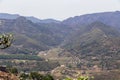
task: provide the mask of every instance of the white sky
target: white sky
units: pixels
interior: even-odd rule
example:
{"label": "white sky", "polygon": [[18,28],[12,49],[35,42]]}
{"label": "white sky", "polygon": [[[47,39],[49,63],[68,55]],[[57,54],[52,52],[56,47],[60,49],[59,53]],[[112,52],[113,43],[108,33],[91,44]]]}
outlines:
{"label": "white sky", "polygon": [[66,18],[80,15],[84,14],[100,12],[115,11],[117,10],[120,11],[120,0],[0,0],[0,13],[4,13],[19,14],[25,16],[33,16],[37,17],[41,19],[52,18],[60,20],[66,19]]}

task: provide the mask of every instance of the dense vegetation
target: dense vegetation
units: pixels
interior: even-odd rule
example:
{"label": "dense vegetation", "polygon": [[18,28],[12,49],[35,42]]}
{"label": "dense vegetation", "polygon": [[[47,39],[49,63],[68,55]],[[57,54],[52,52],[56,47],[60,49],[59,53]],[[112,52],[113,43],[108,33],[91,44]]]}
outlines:
{"label": "dense vegetation", "polygon": [[11,66],[15,67],[21,72],[22,71],[26,72],[37,71],[50,71],[59,66],[60,66],[59,62],[53,61],[55,62],[51,61],[43,61],[29,60],[20,60],[14,59],[16,60],[11,60],[7,59],[9,60],[2,60],[0,61],[0,65],[4,65],[8,66],[12,67]]}
{"label": "dense vegetation", "polygon": [[37,72],[31,72],[30,74],[26,74],[24,73],[20,74],[20,80],[54,80],[54,79],[51,75],[47,74],[45,75],[40,74]]}
{"label": "dense vegetation", "polygon": [[0,55],[0,59],[2,59],[9,60],[7,59],[11,60],[15,59],[20,60],[33,60],[42,61],[43,59],[35,55],[28,55],[16,54],[12,54],[10,55]]}

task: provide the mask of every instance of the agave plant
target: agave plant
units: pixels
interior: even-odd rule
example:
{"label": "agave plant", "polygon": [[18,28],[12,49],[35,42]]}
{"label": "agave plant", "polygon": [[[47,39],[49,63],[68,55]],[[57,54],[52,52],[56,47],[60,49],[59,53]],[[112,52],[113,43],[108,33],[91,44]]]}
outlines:
{"label": "agave plant", "polygon": [[1,34],[0,37],[0,49],[4,49],[10,46],[11,46],[11,44],[13,41],[13,35],[11,34]]}

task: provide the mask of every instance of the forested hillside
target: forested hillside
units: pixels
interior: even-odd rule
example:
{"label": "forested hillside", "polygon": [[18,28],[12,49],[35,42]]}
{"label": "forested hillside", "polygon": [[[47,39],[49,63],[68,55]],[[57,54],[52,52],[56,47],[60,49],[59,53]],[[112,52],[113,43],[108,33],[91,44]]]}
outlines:
{"label": "forested hillside", "polygon": [[[48,72],[52,74],[52,72],[59,75],[52,75],[56,78],[56,76],[58,77],[62,76],[62,80],[65,77],[64,74],[69,75],[74,76],[80,74],[84,75],[88,74],[94,76],[95,76],[95,80],[99,80],[100,76],[102,78],[100,80],[103,80],[103,76],[107,75],[105,80],[108,80],[108,75],[110,75],[111,79],[111,80],[116,78],[111,75],[115,75],[117,79],[118,78],[119,78],[118,74],[120,70],[120,11],[115,11],[117,12],[108,12],[100,13],[88,14],[80,16],[72,17],[62,21],[59,21],[51,19],[44,20],[38,19],[34,17],[25,17],[18,15],[14,15],[1,13],[0,16],[0,33],[9,33],[13,34],[14,38],[12,45],[8,48],[4,50],[0,50],[0,60],[1,58],[0,64],[3,65],[7,64],[9,66],[14,66],[18,68],[19,70],[27,72],[34,70],[35,71],[43,71]],[[67,72],[70,73],[75,73],[73,74],[67,74]],[[80,70],[81,73],[77,72]],[[114,73],[109,73],[112,72]]]}

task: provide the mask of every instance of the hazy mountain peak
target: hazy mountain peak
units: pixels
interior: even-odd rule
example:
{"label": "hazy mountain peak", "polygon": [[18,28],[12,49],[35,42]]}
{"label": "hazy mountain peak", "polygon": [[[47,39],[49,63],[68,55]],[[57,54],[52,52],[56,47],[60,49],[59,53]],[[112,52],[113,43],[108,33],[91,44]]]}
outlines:
{"label": "hazy mountain peak", "polygon": [[43,22],[46,23],[60,23],[60,21],[52,19],[44,19]]}
{"label": "hazy mountain peak", "polygon": [[[52,19],[44,19],[42,20],[37,18],[33,16],[28,17],[30,16],[26,17],[28,16],[24,16],[26,19],[32,21],[34,23],[60,23],[60,21]],[[21,15],[15,14],[1,13],[0,14],[0,19],[15,19],[19,17],[21,17]],[[23,17],[23,16],[22,15],[22,17]]]}
{"label": "hazy mountain peak", "polygon": [[26,18],[22,16],[17,17],[19,18],[15,18],[21,20],[25,20]]}
{"label": "hazy mountain peak", "polygon": [[116,11],[116,13],[120,13],[120,11]]}
{"label": "hazy mountain peak", "polygon": [[27,19],[35,23],[38,23],[42,21],[42,20],[37,18],[33,16],[29,16],[31,17],[27,17]]}
{"label": "hazy mountain peak", "polygon": [[25,17],[21,16],[17,18],[16,17],[15,22],[23,24],[23,23],[27,23],[29,20]]}
{"label": "hazy mountain peak", "polygon": [[16,14],[12,14],[4,13],[0,13],[0,19],[15,19],[21,15]]}
{"label": "hazy mountain peak", "polygon": [[96,21],[99,21],[105,24],[115,27],[120,28],[120,23],[119,25],[120,19],[120,11],[115,11],[117,12],[103,12],[101,13],[87,14],[79,16],[72,17],[67,19],[62,22],[62,23],[75,27],[73,26],[86,25],[92,23]]}

